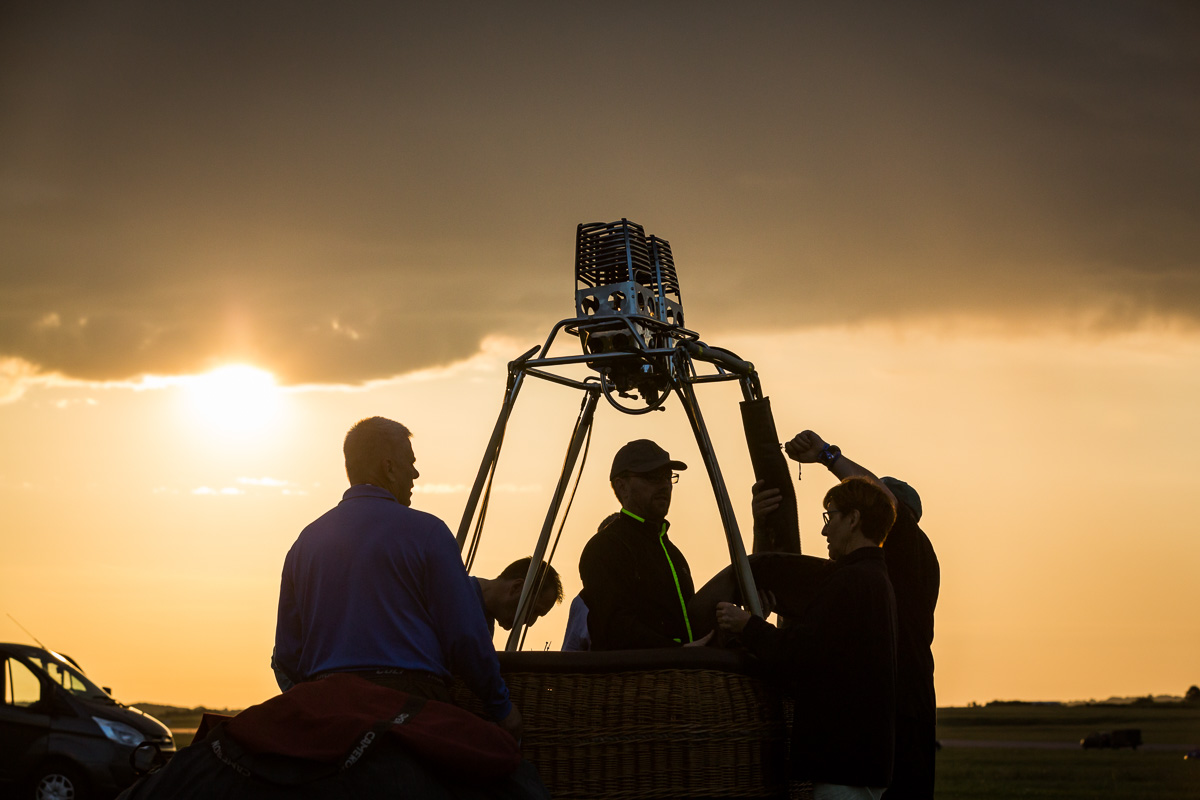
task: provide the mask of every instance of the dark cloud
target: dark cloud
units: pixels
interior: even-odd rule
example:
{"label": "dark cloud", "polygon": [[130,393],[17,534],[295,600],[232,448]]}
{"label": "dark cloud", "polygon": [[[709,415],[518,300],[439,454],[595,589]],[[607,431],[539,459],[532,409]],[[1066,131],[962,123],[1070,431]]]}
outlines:
{"label": "dark cloud", "polygon": [[361,381],[464,358],[491,332],[540,337],[571,310],[574,224],[629,216],[673,243],[691,323],[700,330],[788,326],[921,315],[989,315],[1014,321],[1083,315],[1120,327],[1157,315],[1200,317],[1200,149],[1200,14],[1192,3],[1006,3],[753,5],[611,3],[604,11],[566,4],[383,4],[369,11],[290,3],[127,4],[118,9],[8,11],[0,33],[0,353],[78,377],[103,379],[201,369],[225,358],[250,358],[292,381]]}

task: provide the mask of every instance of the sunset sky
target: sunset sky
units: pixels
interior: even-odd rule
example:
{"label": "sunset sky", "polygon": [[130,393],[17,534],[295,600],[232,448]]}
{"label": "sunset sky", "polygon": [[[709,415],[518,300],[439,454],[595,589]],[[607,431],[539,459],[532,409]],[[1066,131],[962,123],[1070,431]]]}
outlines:
{"label": "sunset sky", "polygon": [[[357,418],[381,413],[411,426],[421,476],[413,503],[456,526],[502,399],[506,365],[573,313],[575,225],[629,217],[672,244],[690,329],[756,363],[783,438],[810,427],[876,473],[900,476],[918,488],[943,572],[934,646],[939,704],[1179,693],[1200,681],[1200,538],[1195,514],[1200,458],[1200,6],[1187,2],[778,3],[408,3],[139,2],[68,10],[42,3],[0,13],[0,641],[31,641],[8,614],[126,700],[237,708],[266,698],[280,566],[299,529],[337,502],[346,485],[340,439]],[[578,555],[597,522],[616,507],[605,477],[617,446],[647,435],[693,466],[676,488],[671,531],[701,581],[726,563],[715,503],[681,407],[671,400],[665,413],[633,418],[601,405],[584,478],[555,559],[570,598],[579,590]],[[487,577],[533,549],[580,400],[566,387],[530,383],[510,427],[476,572]],[[748,532],[750,475],[734,385],[698,389],[741,524]],[[830,475],[810,466],[798,486],[804,551],[824,555],[819,512]],[[527,647],[560,647],[566,604],[531,629]]]}

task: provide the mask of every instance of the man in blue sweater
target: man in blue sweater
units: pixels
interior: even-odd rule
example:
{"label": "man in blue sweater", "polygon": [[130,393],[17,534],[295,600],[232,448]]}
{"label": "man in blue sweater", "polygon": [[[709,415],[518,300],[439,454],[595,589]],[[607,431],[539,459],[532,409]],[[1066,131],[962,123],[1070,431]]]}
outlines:
{"label": "man in blue sweater", "polygon": [[304,529],[285,558],[280,591],[274,658],[275,667],[295,683],[333,673],[350,672],[385,686],[433,699],[450,701],[446,680],[454,673],[483,701],[487,710],[500,725],[519,739],[522,725],[520,712],[509,698],[475,586],[463,567],[453,534],[439,518],[410,508],[413,483],[419,477],[407,427],[379,416],[358,421],[345,436],[344,451],[349,487],[339,504]]}

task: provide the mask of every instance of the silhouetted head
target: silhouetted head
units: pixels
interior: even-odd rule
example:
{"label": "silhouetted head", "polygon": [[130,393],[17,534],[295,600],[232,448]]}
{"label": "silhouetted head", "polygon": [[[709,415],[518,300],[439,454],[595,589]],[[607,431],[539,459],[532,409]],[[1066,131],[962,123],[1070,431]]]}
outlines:
{"label": "silhouetted head", "polygon": [[624,508],[640,517],[650,519],[664,519],[669,511],[674,481],[678,479],[674,470],[687,470],[686,464],[680,461],[672,460],[667,452],[650,439],[640,439],[629,442],[617,452],[610,470],[610,480],[614,492]]}
{"label": "silhouetted head", "polygon": [[411,433],[403,424],[377,416],[360,420],[347,432],[343,447],[347,476],[351,485],[371,484],[387,490],[403,505],[410,505],[413,485],[419,473],[415,466],[415,456],[410,441]]}
{"label": "silhouetted head", "polygon": [[916,521],[920,521],[922,514],[922,505],[920,497],[916,490],[904,481],[888,476],[880,478],[880,482],[884,484],[892,493],[896,499],[911,511]]}
{"label": "silhouetted head", "polygon": [[878,546],[882,544],[895,521],[896,509],[892,499],[882,487],[868,477],[849,477],[831,488],[825,496],[823,504],[827,510],[822,534],[828,541],[830,557],[836,559],[862,546]]}
{"label": "silhouetted head", "polygon": [[[504,630],[511,630],[515,623],[517,609],[532,557],[524,557],[507,566],[493,582],[494,591],[484,595],[488,613]],[[529,621],[530,625],[550,611],[554,606],[562,601],[563,591],[560,577],[554,568],[543,562],[535,577],[535,585],[541,585],[539,595],[535,600]]]}

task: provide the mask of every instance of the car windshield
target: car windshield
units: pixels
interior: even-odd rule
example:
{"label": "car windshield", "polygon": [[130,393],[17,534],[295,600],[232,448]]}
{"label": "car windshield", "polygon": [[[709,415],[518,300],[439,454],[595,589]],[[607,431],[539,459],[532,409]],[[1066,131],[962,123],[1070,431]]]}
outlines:
{"label": "car windshield", "polygon": [[93,700],[112,701],[109,695],[94,684],[77,669],[57,654],[47,651],[28,653],[24,656],[36,667],[41,669],[56,683],[75,696]]}

